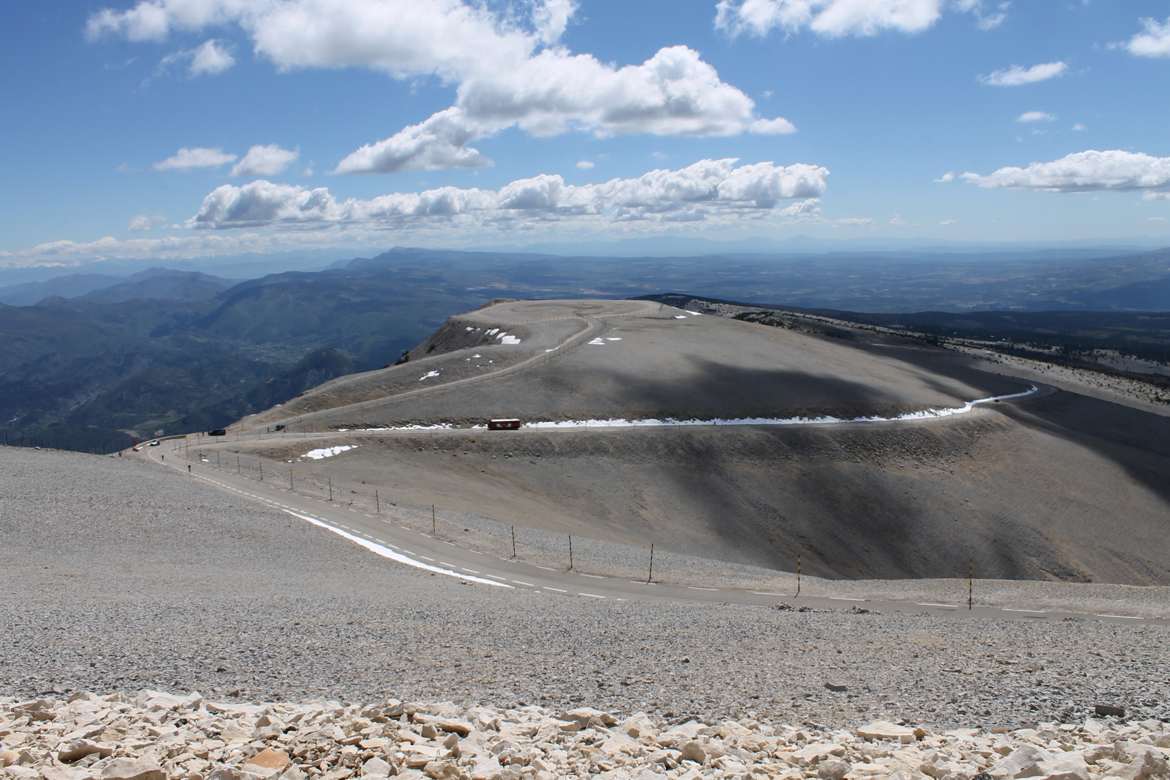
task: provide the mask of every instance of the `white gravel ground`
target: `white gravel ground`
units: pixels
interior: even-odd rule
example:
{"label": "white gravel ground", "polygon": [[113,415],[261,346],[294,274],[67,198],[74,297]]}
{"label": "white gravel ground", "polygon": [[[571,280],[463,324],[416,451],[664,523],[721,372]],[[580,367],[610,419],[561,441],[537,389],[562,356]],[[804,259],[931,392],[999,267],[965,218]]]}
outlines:
{"label": "white gravel ground", "polygon": [[641,710],[668,721],[757,716],[788,723],[850,724],[879,716],[936,726],[1023,726],[1043,720],[1082,719],[1099,703],[1123,705],[1134,717],[1170,718],[1170,680],[1166,674],[1167,629],[1153,625],[1114,625],[1075,620],[1057,623],[999,622],[941,617],[792,611],[721,605],[614,603],[475,587],[393,565],[287,515],[264,510],[160,468],[124,459],[0,448],[0,626],[0,694],[20,697],[159,688],[200,691],[211,697],[257,700],[328,698],[369,701],[392,697],[511,707],[535,703],[559,709],[584,703],[625,714]]}

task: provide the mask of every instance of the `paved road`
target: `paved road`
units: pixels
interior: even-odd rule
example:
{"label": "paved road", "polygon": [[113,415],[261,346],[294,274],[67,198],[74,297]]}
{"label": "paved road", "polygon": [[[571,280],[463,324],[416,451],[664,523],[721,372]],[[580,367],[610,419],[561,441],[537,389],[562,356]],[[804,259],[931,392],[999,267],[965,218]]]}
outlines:
{"label": "paved road", "polygon": [[1030,608],[1026,603],[1007,608],[976,606],[968,611],[966,604],[835,597],[796,597],[791,593],[757,591],[741,588],[717,588],[655,583],[556,569],[461,548],[453,543],[394,523],[388,514],[376,515],[297,493],[277,485],[224,471],[202,462],[189,463],[178,456],[180,440],[165,440],[161,446],[143,448],[139,455],[183,473],[190,467],[190,477],[272,508],[346,538],[362,549],[387,559],[389,565],[407,565],[436,576],[450,576],[476,587],[535,590],[555,597],[621,601],[627,600],[748,604],[766,606],[782,603],[819,609],[849,609],[858,607],[877,611],[943,614],[972,619],[1056,621],[1071,617],[1125,624],[1142,623],[1170,624],[1168,619]]}

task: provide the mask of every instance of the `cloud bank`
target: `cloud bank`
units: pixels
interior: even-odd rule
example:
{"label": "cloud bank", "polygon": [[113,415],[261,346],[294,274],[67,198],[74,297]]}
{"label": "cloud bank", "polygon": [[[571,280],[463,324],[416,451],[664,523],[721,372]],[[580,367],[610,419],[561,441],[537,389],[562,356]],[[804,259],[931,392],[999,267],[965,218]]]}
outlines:
{"label": "cloud bank", "polygon": [[1170,157],[1155,157],[1150,155],[1119,150],[1090,150],[1071,154],[1057,160],[1048,162],[1034,162],[1024,167],[1004,167],[986,175],[963,173],[962,179],[981,187],[992,189],[1018,189],[1068,193],[1096,191],[1141,191],[1150,199],[1157,199],[1170,190]]}
{"label": "cloud bank", "polygon": [[[716,217],[733,218],[777,211],[789,216],[807,215],[827,188],[828,169],[803,163],[780,167],[772,162],[738,165],[735,159],[703,160],[678,170],[655,170],[634,178],[614,179],[598,184],[571,185],[558,175],[544,174],[511,182],[498,189],[444,187],[413,193],[394,193],[367,199],[338,199],[326,188],[309,188],[260,180],[241,186],[223,185],[208,194],[189,225],[196,228],[221,229],[275,225],[338,225],[361,224],[400,229],[426,222],[459,220],[483,226],[502,223],[603,222],[651,221],[656,222],[699,221]],[[782,202],[791,202],[786,209],[777,209]]]}

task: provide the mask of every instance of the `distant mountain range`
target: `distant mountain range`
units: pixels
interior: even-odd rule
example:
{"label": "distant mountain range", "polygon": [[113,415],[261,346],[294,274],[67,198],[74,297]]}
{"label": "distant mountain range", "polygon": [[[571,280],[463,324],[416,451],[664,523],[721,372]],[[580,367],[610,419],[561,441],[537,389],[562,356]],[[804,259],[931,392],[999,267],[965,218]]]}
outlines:
{"label": "distant mountain range", "polygon": [[449,316],[498,298],[635,297],[678,290],[705,296],[800,307],[882,313],[932,311],[1170,311],[1170,250],[1104,256],[1052,250],[965,254],[908,251],[779,256],[744,254],[691,257],[577,257],[509,252],[465,252],[397,248],[376,256],[338,261],[323,270],[276,273],[240,282],[184,268],[154,268],[134,274],[68,274],[0,289],[0,435],[12,441],[80,449],[111,450],[159,434],[219,426],[282,401],[334,376],[386,365],[435,330]]}

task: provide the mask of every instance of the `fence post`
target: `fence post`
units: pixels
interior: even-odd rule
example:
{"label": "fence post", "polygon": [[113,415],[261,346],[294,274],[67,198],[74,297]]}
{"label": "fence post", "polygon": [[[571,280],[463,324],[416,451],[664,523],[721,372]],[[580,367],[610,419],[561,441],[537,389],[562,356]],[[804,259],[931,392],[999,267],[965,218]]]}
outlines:
{"label": "fence post", "polygon": [[512,552],[512,557],[514,560],[517,556],[516,544],[515,529],[513,524],[511,527],[511,535],[513,554]]}
{"label": "fence post", "polygon": [[432,532],[433,536],[437,536],[437,524],[436,517],[435,506],[436,505],[432,504]]}
{"label": "fence post", "polygon": [[290,467],[289,476],[290,491],[294,491],[293,475],[293,471]]}
{"label": "fence post", "polygon": [[333,495],[331,475],[326,479],[328,479],[329,501],[331,502],[333,499]]}
{"label": "fence post", "polygon": [[797,564],[797,583],[795,596],[799,596],[801,591],[801,581],[802,557],[800,553],[798,553]]}
{"label": "fence post", "polygon": [[380,499],[379,494],[377,489],[375,491],[376,509],[376,513],[380,515]]}
{"label": "fence post", "polygon": [[649,570],[648,574],[647,583],[651,583],[652,579],[653,569],[654,546],[653,542],[650,546],[650,553]]}
{"label": "fence post", "polygon": [[572,570],[574,566],[573,558],[572,539],[571,535],[568,535],[569,553],[569,570]]}
{"label": "fence post", "polygon": [[969,559],[968,584],[968,608],[970,612],[973,608],[973,573],[974,569],[973,558]]}
{"label": "fence post", "polygon": [[259,477],[260,481],[262,482],[264,478],[263,476],[262,461],[258,461]]}
{"label": "fence post", "polygon": [[238,475],[242,473],[241,470],[241,465],[240,456],[241,455],[237,454],[237,473]]}

